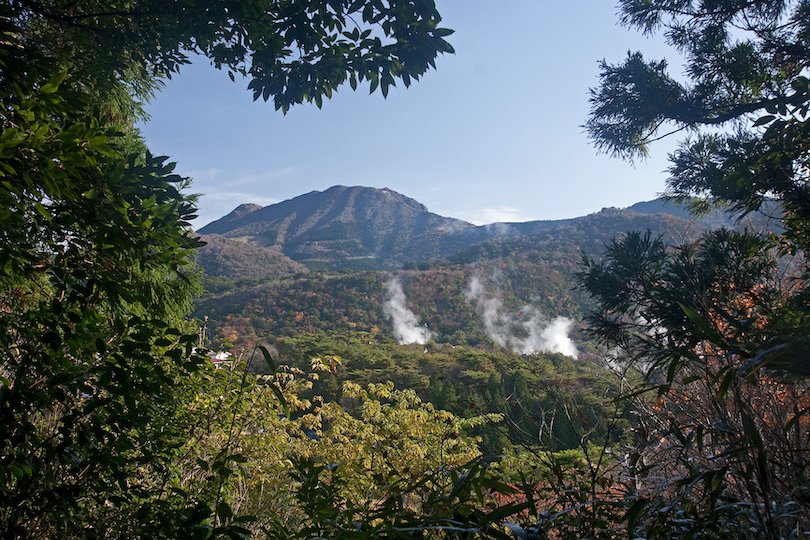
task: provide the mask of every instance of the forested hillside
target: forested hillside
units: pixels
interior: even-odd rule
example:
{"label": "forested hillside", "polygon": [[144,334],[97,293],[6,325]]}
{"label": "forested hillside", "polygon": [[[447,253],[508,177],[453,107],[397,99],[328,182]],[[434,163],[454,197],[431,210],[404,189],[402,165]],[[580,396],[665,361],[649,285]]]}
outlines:
{"label": "forested hillside", "polygon": [[[394,337],[392,324],[384,312],[386,286],[393,276],[401,280],[408,306],[441,344],[493,345],[492,332],[487,330],[481,303],[468,297],[473,279],[486,284],[488,298],[502,303],[502,314],[512,313],[518,322],[527,309],[537,313],[547,322],[559,316],[581,321],[592,306],[586,293],[578,288],[576,278],[583,256],[599,256],[612,239],[629,231],[650,231],[670,243],[695,241],[708,227],[719,224],[765,231],[773,222],[762,214],[747,217],[739,222],[719,209],[700,219],[692,219],[681,205],[650,202],[636,205],[646,211],[607,209],[587,216],[565,220],[491,225],[486,227],[471,227],[435,235],[434,245],[442,245],[442,256],[409,261],[387,271],[318,271],[292,277],[293,263],[274,249],[255,245],[249,236],[238,240],[212,236],[201,237],[210,243],[199,252],[201,267],[217,271],[205,280],[209,290],[196,304],[197,317],[208,317],[209,336],[249,347],[264,339],[315,331],[365,331]],[[332,267],[352,267],[356,260],[333,251],[330,256]],[[424,237],[418,236],[401,242],[403,252],[416,253]],[[577,325],[573,330],[579,343],[589,347]],[[226,216],[216,227],[233,227],[232,216]],[[397,259],[378,258],[385,267],[397,264]],[[304,222],[315,222],[299,209],[296,215]],[[353,188],[355,195],[362,190],[376,195],[377,189]],[[333,209],[340,201],[334,200],[327,205]],[[349,232],[343,241],[355,241]],[[425,208],[411,200],[410,207]],[[256,208],[247,217],[258,215]],[[343,197],[346,190],[335,191]]]}
{"label": "forested hillside", "polygon": [[[504,414],[504,421],[472,431],[483,438],[482,449],[486,454],[500,454],[521,444],[536,445],[538,435],[551,450],[578,449],[581,435],[591,430],[592,439],[612,444],[623,439],[629,418],[629,408],[622,409],[620,421],[609,428],[613,413],[610,396],[619,395],[618,379],[609,375],[604,365],[596,357],[582,358],[578,361],[564,355],[544,353],[524,355],[488,348],[435,344],[402,346],[387,338],[367,332],[323,332],[299,334],[274,341],[278,360],[304,370],[309,368],[314,357],[327,361],[337,358],[340,365],[333,371],[322,374],[302,396],[321,396],[328,401],[341,400],[341,387],[347,382],[364,385],[396,381],[396,388],[413,389],[423,401],[464,418],[493,413]],[[544,420],[549,432],[541,433]]]}
{"label": "forested hillside", "polygon": [[197,261],[204,274],[204,285],[208,291],[227,290],[269,280],[275,280],[308,272],[305,266],[290,259],[275,249],[258,246],[214,235],[200,236],[201,241],[205,243],[197,252]]}

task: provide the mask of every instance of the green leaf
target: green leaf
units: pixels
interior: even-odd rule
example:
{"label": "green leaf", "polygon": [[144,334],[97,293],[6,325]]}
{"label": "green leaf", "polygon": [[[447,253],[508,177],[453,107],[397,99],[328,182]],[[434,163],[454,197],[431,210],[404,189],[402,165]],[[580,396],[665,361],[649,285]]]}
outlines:
{"label": "green leaf", "polygon": [[263,345],[259,345],[258,348],[262,354],[263,358],[267,365],[270,369],[271,373],[276,374],[278,367],[272,356],[267,348]]}
{"label": "green leaf", "polygon": [[649,499],[642,497],[633,502],[633,503],[628,510],[625,516],[628,524],[628,532],[632,535],[635,528],[640,517],[649,503]]}
{"label": "green leaf", "polygon": [[521,513],[525,510],[530,510],[529,502],[525,501],[523,502],[509,504],[499,507],[486,515],[487,521],[490,523],[499,523],[505,518],[509,516]]}
{"label": "green leaf", "polygon": [[34,205],[37,211],[41,216],[47,220],[51,220],[51,215],[44,205],[38,202]]}
{"label": "green leaf", "polygon": [[217,516],[221,521],[226,522],[233,517],[233,512],[229,504],[225,501],[220,501],[217,507]]}
{"label": "green leaf", "polygon": [[810,406],[809,406],[799,411],[787,422],[785,426],[784,431],[786,433],[791,430],[795,426],[796,426],[803,416],[807,415],[810,411]]}
{"label": "green leaf", "polygon": [[702,317],[694,310],[690,307],[678,301],[678,305],[683,312],[692,324],[702,333],[704,337],[710,340],[716,344],[725,344],[725,340],[709,323],[706,319]]}
{"label": "green leaf", "polygon": [[25,473],[21,467],[12,464],[8,466],[8,469],[11,473],[16,479],[21,480],[25,475]]}
{"label": "green leaf", "polygon": [[40,89],[41,94],[52,94],[56,92],[61,84],[67,76],[67,71],[63,71],[57,75],[53,77],[44,85]]}
{"label": "green leaf", "polygon": [[731,369],[727,369],[726,373],[724,375],[720,385],[718,389],[717,394],[718,398],[721,399],[725,398],[731,385],[734,381],[736,377],[736,373]]}
{"label": "green leaf", "polygon": [[284,413],[288,420],[289,420],[291,416],[291,412],[287,401],[280,389],[275,383],[270,383],[269,386],[271,390],[281,405]]}

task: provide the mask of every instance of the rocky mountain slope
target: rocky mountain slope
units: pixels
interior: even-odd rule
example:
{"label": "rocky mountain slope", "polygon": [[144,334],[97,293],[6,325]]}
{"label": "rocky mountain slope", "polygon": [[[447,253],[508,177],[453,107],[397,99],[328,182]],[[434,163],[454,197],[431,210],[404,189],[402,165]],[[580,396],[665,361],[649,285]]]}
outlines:
{"label": "rocky mountain slope", "polygon": [[[410,308],[440,341],[458,344],[488,343],[490,333],[482,316],[482,302],[469,299],[475,281],[487,288],[486,306],[500,305],[503,314],[521,323],[538,313],[547,319],[561,315],[578,321],[589,308],[589,298],[578,288],[575,276],[584,255],[598,257],[613,238],[631,230],[649,230],[674,244],[695,240],[706,229],[718,225],[762,227],[768,222],[764,216],[750,216],[741,224],[718,211],[697,219],[678,206],[660,201],[642,202],[628,209],[606,208],[587,216],[569,219],[479,226],[433,214],[417,201],[388,190],[336,187],[263,208],[247,204],[200,230],[209,245],[200,252],[200,265],[205,269],[208,294],[197,303],[197,315],[208,316],[212,334],[246,345],[258,339],[316,331],[363,331],[391,335],[391,325],[383,307],[392,277],[400,280]],[[323,270],[305,274],[306,267]]]}
{"label": "rocky mountain slope", "polygon": [[395,267],[408,259],[434,258],[442,252],[444,238],[459,231],[474,228],[472,224],[432,213],[417,201],[388,189],[336,186],[321,192],[315,191],[283,202],[258,209],[253,205],[242,205],[226,216],[200,229],[200,234],[217,234],[225,237],[239,239],[256,245],[274,247],[293,259],[315,268],[321,267],[380,268]]}

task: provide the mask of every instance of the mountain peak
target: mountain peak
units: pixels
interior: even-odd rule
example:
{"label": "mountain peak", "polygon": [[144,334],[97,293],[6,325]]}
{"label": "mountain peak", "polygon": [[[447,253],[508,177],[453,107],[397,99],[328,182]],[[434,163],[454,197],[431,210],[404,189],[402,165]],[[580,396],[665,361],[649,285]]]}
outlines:
{"label": "mountain peak", "polygon": [[217,234],[233,238],[240,238],[255,245],[276,247],[293,259],[314,267],[346,265],[357,267],[390,267],[418,257],[436,256],[440,250],[441,239],[450,232],[475,227],[467,222],[430,213],[422,203],[388,188],[376,188],[357,186],[334,186],[322,191],[313,191],[292,199],[258,209],[253,205],[243,205],[224,217],[199,229],[200,234]]}
{"label": "mountain peak", "polygon": [[350,197],[362,197],[369,201],[379,198],[381,200],[396,204],[403,204],[418,211],[428,212],[427,207],[412,198],[406,196],[387,187],[382,188],[378,188],[362,186],[349,186],[337,185],[329,188],[321,192],[316,191],[311,193],[322,193],[325,196],[334,196],[347,195]]}
{"label": "mountain peak", "polygon": [[236,207],[228,216],[231,216],[235,218],[240,218],[254,211],[258,210],[262,208],[262,206],[254,203],[244,203]]}
{"label": "mountain peak", "polygon": [[199,229],[199,234],[218,234],[231,228],[233,224],[238,222],[247,216],[263,208],[261,205],[250,203],[245,203],[238,206],[228,214],[219,219],[214,221]]}
{"label": "mountain peak", "polygon": [[[717,210],[697,219],[678,205],[660,199],[636,204],[626,209],[609,208],[581,218],[476,226],[464,221],[431,213],[422,203],[388,188],[337,185],[322,191],[313,191],[279,203],[263,207],[253,204],[241,205],[224,217],[198,230],[199,234],[216,234],[254,246],[272,248],[312,269],[329,268],[377,269],[398,267],[414,261],[442,259],[476,244],[497,250],[497,242],[510,242],[521,237],[547,236],[563,229],[594,228],[597,222],[602,229],[613,230],[606,223],[622,223],[623,230],[650,228],[651,220],[667,231],[674,228],[682,229],[679,237],[687,237],[691,231],[722,226],[733,227],[736,223],[734,217]],[[483,244],[490,241],[492,246],[487,247]]]}

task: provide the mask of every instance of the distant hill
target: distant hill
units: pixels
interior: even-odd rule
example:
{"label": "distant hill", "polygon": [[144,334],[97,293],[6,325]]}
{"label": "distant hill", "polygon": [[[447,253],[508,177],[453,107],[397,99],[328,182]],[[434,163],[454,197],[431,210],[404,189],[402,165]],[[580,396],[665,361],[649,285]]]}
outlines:
{"label": "distant hill", "polygon": [[[685,237],[689,222],[667,214],[646,215],[625,210],[606,209],[577,219],[494,226],[469,228],[443,240],[448,246],[456,244],[445,259],[413,261],[395,273],[402,279],[409,304],[423,323],[436,332],[439,341],[457,344],[487,344],[487,333],[476,304],[468,301],[466,293],[474,276],[486,280],[493,295],[502,302],[505,311],[520,314],[527,307],[535,308],[548,317],[565,316],[579,321],[590,306],[587,295],[576,288],[575,274],[584,255],[598,256],[611,239],[629,230],[649,229],[671,241],[680,242],[697,238],[698,228]],[[289,335],[313,331],[371,331],[376,328],[390,337],[392,329],[382,309],[386,283],[390,278],[391,271],[356,271],[339,273],[317,272],[294,278],[269,281],[250,288],[226,292],[199,301],[197,311],[199,316],[207,315],[216,334],[229,335],[233,332],[243,338]]]}
{"label": "distant hill", "polygon": [[[696,219],[679,205],[659,200],[640,203],[626,209],[606,208],[589,215],[570,219],[477,225],[431,213],[415,200],[387,189],[337,186],[322,192],[314,192],[270,206],[244,205],[200,230],[208,244],[200,253],[200,263],[206,273],[207,295],[197,303],[197,316],[208,316],[212,336],[237,336],[236,342],[247,345],[259,339],[315,331],[365,331],[393,337],[391,325],[383,310],[386,286],[393,274],[400,277],[409,307],[440,341],[455,344],[488,344],[490,334],[480,315],[481,305],[467,299],[473,279],[485,280],[490,296],[518,319],[536,311],[547,318],[563,316],[578,320],[590,309],[590,298],[576,287],[576,275],[583,255],[598,257],[613,238],[632,230],[648,230],[674,244],[696,240],[705,229],[721,226],[769,227],[768,217],[752,213],[740,222],[718,209]],[[575,326],[573,333],[583,338]]]}
{"label": "distant hill", "polygon": [[199,238],[207,244],[197,251],[198,263],[205,273],[205,283],[208,290],[224,289],[268,280],[279,279],[309,271],[305,266],[289,258],[276,249],[250,244],[246,242],[215,235],[204,235]]}
{"label": "distant hill", "polygon": [[715,208],[705,214],[693,215],[687,205],[663,198],[637,203],[627,208],[627,210],[641,214],[666,214],[683,219],[701,229],[713,229],[722,227],[733,228],[748,228],[758,230],[766,229],[776,230],[781,228],[781,208],[780,203],[774,200],[766,200],[759,212],[753,212],[746,215],[732,213],[721,208]]}

